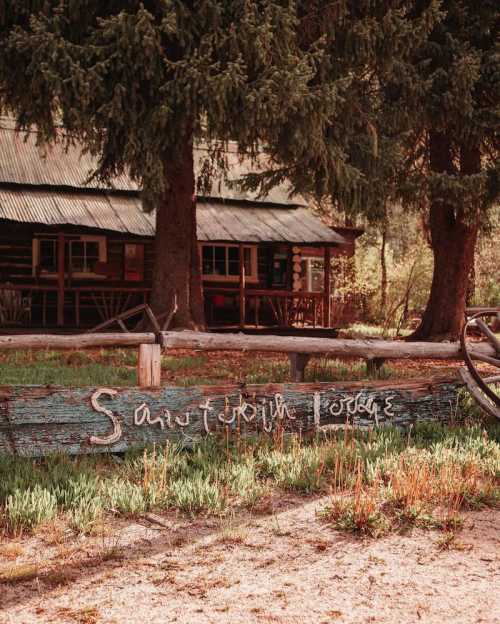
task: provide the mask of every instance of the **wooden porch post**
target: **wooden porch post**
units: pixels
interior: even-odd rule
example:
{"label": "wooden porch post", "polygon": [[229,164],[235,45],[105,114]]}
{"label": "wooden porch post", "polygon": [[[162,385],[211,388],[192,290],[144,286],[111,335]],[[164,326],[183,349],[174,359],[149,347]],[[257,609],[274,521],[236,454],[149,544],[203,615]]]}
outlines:
{"label": "wooden porch post", "polygon": [[62,327],[64,324],[64,308],[65,286],[65,242],[64,233],[59,233],[57,246],[58,252],[58,269],[57,282],[58,286],[57,299],[57,325]]}
{"label": "wooden porch post", "polygon": [[329,246],[324,246],[324,296],[323,319],[323,327],[330,327],[331,307],[330,289],[331,287],[331,250]]}
{"label": "wooden porch post", "polygon": [[243,329],[245,324],[245,302],[245,277],[244,254],[244,248],[241,243],[239,246],[239,312],[240,316],[239,323],[240,329]]}

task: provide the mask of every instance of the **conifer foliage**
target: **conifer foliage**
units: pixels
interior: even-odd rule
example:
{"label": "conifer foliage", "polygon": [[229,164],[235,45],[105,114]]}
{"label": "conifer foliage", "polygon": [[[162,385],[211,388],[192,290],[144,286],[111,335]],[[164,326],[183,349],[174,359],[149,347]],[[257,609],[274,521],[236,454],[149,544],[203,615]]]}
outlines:
{"label": "conifer foliage", "polygon": [[436,24],[427,40],[418,48],[403,72],[389,85],[385,94],[387,105],[400,110],[404,106],[410,113],[410,123],[406,125],[408,133],[404,143],[408,176],[413,185],[412,202],[425,206],[434,258],[434,271],[429,300],[421,324],[411,339],[457,339],[464,321],[464,311],[474,265],[475,248],[479,229],[488,223],[491,208],[497,205],[500,188],[500,54],[498,44],[500,22],[497,1],[445,0],[441,4],[442,19]]}
{"label": "conifer foliage", "polygon": [[[175,326],[199,327],[204,324],[198,247],[196,241],[195,183],[193,165],[193,142],[202,140],[216,151],[228,139],[237,140],[242,151],[254,154],[269,132],[284,125],[291,114],[303,127],[326,123],[331,107],[331,81],[314,82],[322,56],[321,42],[316,37],[303,47],[298,37],[299,19],[295,3],[284,0],[130,0],[126,1],[76,0],[39,1],[5,0],[0,4],[0,108],[14,114],[22,128],[36,123],[42,141],[49,142],[58,138],[57,125],[64,125],[67,140],[78,140],[98,158],[97,177],[107,180],[125,170],[142,185],[146,205],[156,208],[157,228],[152,304],[157,313],[170,309],[176,293],[178,304]],[[315,110],[314,119],[309,120],[309,112]]]}
{"label": "conifer foliage", "polygon": [[[345,3],[341,30],[327,21],[321,25],[324,31],[335,29],[337,36],[328,36],[328,72],[335,74],[344,63],[341,75],[352,77],[343,83],[337,82],[338,106],[323,141],[324,158],[318,161],[291,139],[275,143],[276,159],[286,163],[278,173],[294,179],[299,190],[332,198],[334,206],[349,216],[359,214],[370,221],[383,222],[391,218],[390,206],[395,203],[403,205],[405,209],[422,211],[429,233],[434,259],[433,279],[428,303],[421,324],[411,339],[456,339],[463,324],[478,231],[489,222],[492,207],[498,209],[500,178],[500,72],[498,3],[493,0],[444,0],[439,3],[417,0],[406,3],[373,3],[369,12],[364,2]],[[268,181],[279,174],[266,174]]]}
{"label": "conifer foliage", "polygon": [[154,270],[152,306],[161,313],[170,307],[177,292],[179,309],[175,319],[176,326],[198,327],[204,324],[196,229],[193,144],[201,140],[213,148],[212,154],[229,139],[237,141],[242,152],[252,155],[264,144],[269,151],[273,170],[266,176],[246,182],[265,188],[289,176],[298,188],[313,188],[317,193],[331,185],[347,202],[358,203],[368,188],[361,166],[367,157],[378,168],[380,161],[373,158],[381,149],[374,118],[373,94],[384,74],[428,34],[438,8],[434,0],[414,17],[411,13],[412,2],[403,0],[341,0],[337,2],[318,0],[141,0],[60,0],[0,1],[0,106],[14,113],[21,127],[37,124],[43,141],[55,140],[57,124],[63,123],[70,139],[77,139],[98,158],[97,176],[106,180],[126,169],[143,186],[146,204],[157,209],[156,264]]}

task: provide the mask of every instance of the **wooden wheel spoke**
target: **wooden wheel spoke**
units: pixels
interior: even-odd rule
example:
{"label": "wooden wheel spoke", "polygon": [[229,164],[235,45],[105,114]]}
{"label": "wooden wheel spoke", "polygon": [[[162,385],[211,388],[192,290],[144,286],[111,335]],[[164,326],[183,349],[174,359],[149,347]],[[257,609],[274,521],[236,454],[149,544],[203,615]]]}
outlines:
{"label": "wooden wheel spoke", "polygon": [[490,328],[484,322],[481,318],[476,318],[476,324],[479,329],[488,340],[495,350],[500,357],[500,341]]}
{"label": "wooden wheel spoke", "polygon": [[474,360],[481,361],[485,363],[489,364],[493,366],[500,367],[500,359],[485,355],[472,352],[471,353],[471,358]]}
{"label": "wooden wheel spoke", "polygon": [[478,404],[485,412],[500,419],[500,398],[497,394],[488,384],[491,380],[482,378],[473,360],[481,361],[494,366],[500,368],[500,358],[477,353],[472,349],[468,349],[467,338],[467,331],[471,323],[474,322],[481,332],[487,339],[493,347],[497,356],[500,354],[500,343],[495,335],[480,317],[493,315],[497,311],[493,311],[481,312],[471,317],[464,325],[460,339],[464,359],[467,369],[461,369],[460,373],[463,380],[474,398]]}
{"label": "wooden wheel spoke", "polygon": [[472,376],[466,368],[460,368],[459,373],[462,379],[467,386],[471,394],[481,408],[489,415],[500,419],[500,408],[489,401],[476,383]]}

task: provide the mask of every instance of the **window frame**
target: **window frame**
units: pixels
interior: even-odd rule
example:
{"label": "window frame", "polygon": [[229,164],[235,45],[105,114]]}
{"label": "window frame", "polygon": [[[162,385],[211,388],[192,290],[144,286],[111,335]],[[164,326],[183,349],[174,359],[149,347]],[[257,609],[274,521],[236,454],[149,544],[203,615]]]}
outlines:
{"label": "window frame", "polygon": [[[237,243],[211,243],[207,242],[200,245],[201,267],[202,277],[202,281],[230,282],[239,282],[239,271],[237,275],[230,275],[226,273],[229,267],[228,250],[230,248],[235,248],[239,250],[240,245]],[[203,249],[207,247],[223,247],[225,250],[226,275],[208,274],[203,272]],[[258,269],[257,246],[249,244],[242,245],[244,254],[247,248],[250,252],[251,275],[245,274],[245,282],[256,283],[258,282]]]}
{"label": "window frame", "polygon": [[[71,258],[71,242],[94,242],[98,243],[99,263],[107,263],[107,241],[105,236],[95,235],[66,235],[64,244],[68,244],[68,249],[70,252],[68,260]],[[32,275],[37,277],[37,268],[40,262],[40,243],[43,241],[53,241],[56,245],[56,255],[58,240],[57,235],[35,233],[32,242]],[[65,275],[70,274],[72,278],[79,279],[106,279],[106,276],[90,271],[69,271],[65,268]],[[53,279],[58,277],[57,267],[54,272],[43,269],[38,273],[38,277]]]}
{"label": "window frame", "polygon": [[301,289],[306,292],[323,293],[323,287],[316,291],[312,289],[313,275],[312,262],[317,261],[323,263],[322,276],[324,284],[324,258],[317,256],[310,256],[306,255],[301,257],[301,263],[304,263],[306,268],[305,274],[302,274],[302,279],[305,284],[306,288]]}

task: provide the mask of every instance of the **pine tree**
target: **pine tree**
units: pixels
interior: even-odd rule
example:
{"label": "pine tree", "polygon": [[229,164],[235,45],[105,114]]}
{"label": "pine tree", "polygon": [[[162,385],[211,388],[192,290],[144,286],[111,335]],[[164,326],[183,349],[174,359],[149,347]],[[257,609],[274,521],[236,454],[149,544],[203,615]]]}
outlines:
{"label": "pine tree", "polygon": [[456,339],[462,329],[469,282],[473,273],[476,242],[480,227],[488,222],[490,209],[497,201],[500,189],[500,50],[498,46],[500,21],[497,2],[487,0],[478,3],[473,0],[444,0],[442,4],[443,18],[433,29],[429,37],[412,58],[404,80],[394,81],[388,89],[386,101],[399,107],[412,105],[407,146],[410,157],[407,163],[415,191],[409,199],[423,204],[428,212],[428,221],[434,260],[434,270],[429,300],[420,326],[410,339]]}
{"label": "pine tree", "polygon": [[[335,124],[326,130],[324,159],[318,163],[307,156],[293,160],[289,155],[301,153],[297,146],[274,144],[275,160],[285,163],[278,173],[294,180],[298,190],[331,197],[334,206],[348,214],[360,214],[370,221],[382,222],[391,203],[402,203],[406,209],[423,211],[427,219],[434,258],[433,279],[428,303],[421,324],[411,339],[456,339],[463,324],[466,295],[474,260],[474,251],[479,228],[488,222],[488,211],[497,202],[500,185],[499,150],[500,53],[498,46],[499,24],[497,3],[491,0],[478,3],[473,0],[444,0],[439,4],[418,0],[387,8],[383,19],[358,20],[358,12],[365,3],[345,2],[344,31],[349,37],[329,38],[328,54],[332,60],[330,71],[349,58],[349,48],[364,50],[351,65],[353,80],[342,86],[343,112],[337,110]],[[306,178],[311,169],[316,173],[314,180]],[[377,3],[378,10],[389,3]]]}
{"label": "pine tree", "polygon": [[[227,140],[236,140],[241,152],[253,157],[264,144],[270,155],[271,170],[262,177],[250,177],[245,184],[265,188],[290,177],[297,188],[321,193],[328,189],[347,205],[358,206],[370,197],[375,210],[382,205],[362,168],[368,160],[370,169],[393,169],[389,145],[377,130],[376,90],[395,64],[426,36],[437,14],[437,0],[414,16],[410,0],[344,0],[334,3],[324,0],[135,0],[102,2],[98,0],[3,0],[0,4],[0,105],[15,114],[21,128],[37,124],[42,142],[54,140],[58,122],[66,127],[68,140],[78,140],[99,159],[96,175],[106,180],[125,170],[144,188],[145,205],[156,208],[157,228],[152,304],[158,312],[169,308],[175,292],[179,302],[176,326],[197,327],[204,325],[196,229],[193,143],[205,141],[215,156]],[[385,159],[375,158],[384,149]]]}
{"label": "pine tree", "polygon": [[[292,113],[305,129],[325,122],[331,112],[330,83],[314,84],[321,56],[321,43],[312,39],[306,47],[298,40],[299,22],[295,3],[284,0],[141,0],[113,1],[77,0],[41,1],[8,0],[0,3],[0,107],[15,115],[21,129],[36,123],[42,143],[60,138],[56,127],[64,125],[66,141],[77,140],[99,160],[96,176],[106,181],[125,170],[142,185],[145,205],[156,210],[157,227],[152,298],[152,308],[161,312],[170,309],[175,294],[179,303],[174,325],[182,327],[200,327],[204,324],[199,255],[196,239],[195,182],[193,163],[193,143],[204,142],[215,157],[228,140],[236,140],[242,152],[255,156],[270,130],[283,125]],[[309,121],[309,112],[315,108],[315,117]]]}

